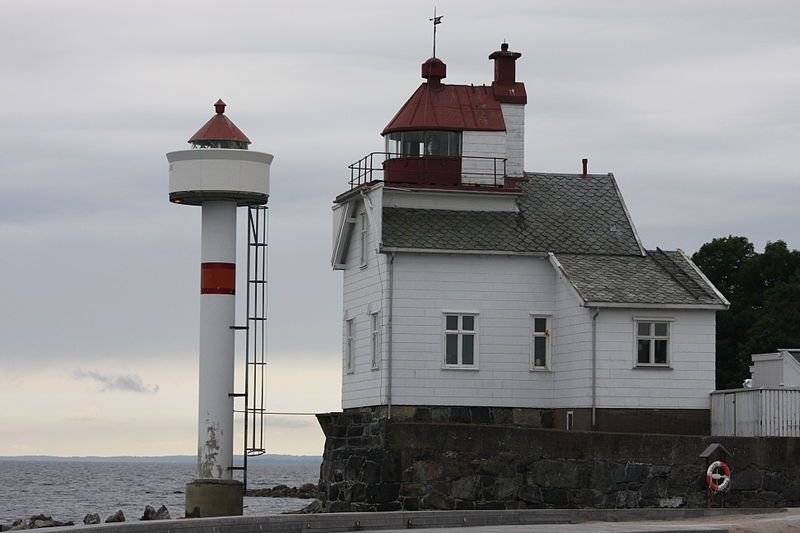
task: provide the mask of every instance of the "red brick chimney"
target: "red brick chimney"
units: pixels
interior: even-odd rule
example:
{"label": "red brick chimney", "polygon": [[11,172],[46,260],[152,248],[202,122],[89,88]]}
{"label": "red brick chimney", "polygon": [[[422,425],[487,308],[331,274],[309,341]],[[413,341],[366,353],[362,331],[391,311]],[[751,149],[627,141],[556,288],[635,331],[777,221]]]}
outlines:
{"label": "red brick chimney", "polygon": [[488,58],[494,60],[494,80],[492,84],[496,99],[502,103],[527,104],[527,97],[523,83],[515,81],[515,61],[523,55],[518,52],[511,52],[507,43],[502,43],[501,50],[493,52]]}

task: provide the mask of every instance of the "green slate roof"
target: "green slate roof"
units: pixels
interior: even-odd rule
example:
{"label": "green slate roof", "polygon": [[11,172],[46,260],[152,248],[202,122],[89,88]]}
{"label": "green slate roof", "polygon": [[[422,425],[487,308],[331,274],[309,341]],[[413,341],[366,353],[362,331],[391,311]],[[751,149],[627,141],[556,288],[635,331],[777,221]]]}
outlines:
{"label": "green slate roof", "polygon": [[525,252],[537,252],[641,255],[642,251],[612,175],[590,175],[526,174],[528,181],[520,185],[519,213],[496,212],[456,211],[429,209],[383,208],[383,246],[388,248]]}
{"label": "green slate roof", "polygon": [[705,305],[727,305],[698,273],[686,257],[680,251],[663,251],[659,249],[647,252],[647,256],[611,256],[580,254],[559,254],[555,256],[569,281],[584,301],[595,303]]}
{"label": "green slate roof", "polygon": [[383,248],[400,250],[477,251],[523,253],[552,253],[560,264],[568,280],[586,302],[626,304],[727,305],[680,251],[643,251],[614,179],[613,175],[575,175],[530,173],[520,186],[521,194],[518,200],[519,212],[469,211],[383,207]]}

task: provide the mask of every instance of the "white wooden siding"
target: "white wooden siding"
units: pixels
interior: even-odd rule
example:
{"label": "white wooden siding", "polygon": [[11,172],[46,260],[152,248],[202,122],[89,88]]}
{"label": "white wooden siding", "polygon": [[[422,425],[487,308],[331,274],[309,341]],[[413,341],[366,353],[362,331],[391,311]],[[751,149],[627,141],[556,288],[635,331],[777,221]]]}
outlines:
{"label": "white wooden siding", "polygon": [[[429,405],[473,405],[548,408],[578,408],[591,406],[592,370],[592,310],[581,307],[578,298],[545,258],[526,256],[397,253],[394,265],[393,373],[392,404]],[[709,409],[709,393],[714,389],[715,312],[707,310],[646,310],[602,309],[597,320],[597,408],[668,408]],[[373,207],[368,236],[368,265],[360,268],[360,224],[353,226],[343,277],[343,319],[354,319],[354,371],[348,374],[343,367],[342,404],[344,408],[386,404],[388,391],[387,348],[390,341],[387,331],[388,315],[388,255],[376,253],[380,235],[381,187],[369,192]],[[478,370],[443,369],[443,311],[478,312]],[[634,317],[671,319],[670,368],[636,368],[634,357]],[[551,370],[530,372],[531,314],[551,316]],[[371,365],[371,312],[380,312],[380,362],[377,371]],[[365,208],[364,201],[356,197],[353,215],[358,221]]]}
{"label": "white wooden siding", "polygon": [[506,132],[464,131],[462,139],[462,154],[465,158],[462,162],[462,182],[474,184],[495,184],[494,173],[496,168],[498,178],[502,179],[503,173],[502,161],[498,160],[496,164],[492,159],[472,159],[468,157],[495,158],[506,158]]}
{"label": "white wooden siding", "polygon": [[520,211],[517,205],[518,193],[502,193],[496,192],[489,194],[455,190],[443,191],[424,191],[383,187],[383,206],[388,207],[393,207],[423,209],[435,209],[469,211],[495,211],[516,212]]}
{"label": "white wooden siding", "polygon": [[[708,394],[715,388],[715,312],[711,310],[673,310],[655,311],[602,309],[597,319],[597,408],[653,408],[710,409]],[[634,357],[634,317],[671,319],[670,334],[670,368],[648,367],[636,367]]]}
{"label": "white wooden siding", "polygon": [[[554,285],[554,271],[545,258],[490,256],[448,256],[417,254],[397,254],[394,265],[393,378],[392,396],[394,404],[426,405],[471,405],[525,407],[548,407],[552,405],[553,372],[529,372],[531,313],[553,315]],[[444,310],[479,313],[479,370],[443,369],[442,316]]]}
{"label": "white wooden siding", "polygon": [[717,391],[711,394],[711,407],[712,435],[727,436],[788,437],[800,437],[800,389],[796,388],[744,389],[724,391]]}
{"label": "white wooden siding", "polygon": [[554,274],[557,279],[555,290],[555,309],[552,332],[554,384],[554,408],[586,408],[591,407],[592,322],[589,310],[580,306],[576,297],[562,276]]}
{"label": "white wooden siding", "polygon": [[501,103],[501,107],[507,131],[506,142],[507,172],[509,176],[519,177],[523,175],[524,171],[524,162],[525,108],[525,104],[515,104]]}
{"label": "white wooden siding", "polygon": [[[367,268],[361,268],[360,247],[360,214],[365,212],[365,203],[360,199],[355,199],[357,206],[353,215],[359,222],[352,228],[353,234],[349,244],[346,267],[343,272],[343,329],[345,319],[353,318],[354,328],[354,369],[352,373],[347,373],[343,359],[342,372],[342,408],[382,404],[385,391],[385,361],[387,336],[385,335],[386,319],[384,310],[385,293],[382,289],[387,283],[386,255],[376,253],[381,227],[381,195],[379,190],[368,193],[373,207],[368,227]],[[381,360],[377,370],[372,369],[371,340],[371,319],[370,312],[380,312],[381,328]],[[342,352],[344,358],[345,348],[343,341]]]}

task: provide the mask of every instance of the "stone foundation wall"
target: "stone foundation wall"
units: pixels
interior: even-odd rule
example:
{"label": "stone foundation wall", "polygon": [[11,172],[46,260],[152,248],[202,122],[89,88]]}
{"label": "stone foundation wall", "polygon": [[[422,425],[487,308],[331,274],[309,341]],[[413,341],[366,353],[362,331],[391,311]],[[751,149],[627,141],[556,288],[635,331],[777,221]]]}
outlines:
{"label": "stone foundation wall", "polygon": [[[720,442],[735,455],[727,462],[732,469],[731,491],[724,496],[726,506],[755,507],[800,506],[800,438],[741,438],[564,431],[513,424],[513,412],[511,422],[499,423],[491,410],[488,423],[474,419],[485,415],[468,410],[469,420],[462,423],[435,422],[433,411],[425,422],[395,415],[389,420],[384,407],[317,416],[327,437],[319,487],[326,512],[437,509],[699,507],[706,506],[705,462],[697,456],[712,442]],[[719,506],[722,497],[716,495],[714,503]]]}

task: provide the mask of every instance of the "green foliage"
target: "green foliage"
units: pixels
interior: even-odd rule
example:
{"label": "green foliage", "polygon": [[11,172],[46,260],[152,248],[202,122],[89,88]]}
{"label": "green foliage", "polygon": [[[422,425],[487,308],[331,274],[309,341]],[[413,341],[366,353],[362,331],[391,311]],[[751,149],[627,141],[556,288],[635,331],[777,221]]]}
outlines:
{"label": "green foliage", "polygon": [[691,258],[731,303],[730,310],[717,315],[716,377],[718,389],[739,388],[743,380],[749,377],[750,355],[754,353],[774,352],[777,348],[800,347],[800,251],[789,249],[784,241],[768,242],[763,253],[756,253],[752,244],[746,237],[730,236],[715,239],[703,245]]}

